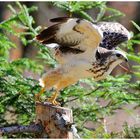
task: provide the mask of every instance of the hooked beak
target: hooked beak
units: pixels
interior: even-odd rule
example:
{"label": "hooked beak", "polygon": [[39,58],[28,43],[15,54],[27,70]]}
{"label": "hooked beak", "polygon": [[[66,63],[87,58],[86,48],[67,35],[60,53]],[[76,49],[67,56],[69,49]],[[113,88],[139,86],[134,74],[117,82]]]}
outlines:
{"label": "hooked beak", "polygon": [[128,59],[125,53],[121,51],[117,50],[115,50],[115,53],[118,58],[124,60],[122,61],[128,62]]}
{"label": "hooked beak", "polygon": [[120,67],[128,73],[133,74],[135,72],[131,71],[130,66],[129,62],[128,64],[128,58],[126,62],[125,60],[127,67],[123,66],[120,64],[119,65]]}
{"label": "hooked beak", "polygon": [[125,62],[129,65],[127,56],[125,59],[124,57]]}
{"label": "hooked beak", "polygon": [[118,51],[116,51],[116,55],[119,59],[120,58],[125,62],[127,67],[125,67],[120,64],[119,65],[120,67],[128,73],[133,73],[130,69],[130,67],[127,56],[126,55],[124,52],[116,50]]}

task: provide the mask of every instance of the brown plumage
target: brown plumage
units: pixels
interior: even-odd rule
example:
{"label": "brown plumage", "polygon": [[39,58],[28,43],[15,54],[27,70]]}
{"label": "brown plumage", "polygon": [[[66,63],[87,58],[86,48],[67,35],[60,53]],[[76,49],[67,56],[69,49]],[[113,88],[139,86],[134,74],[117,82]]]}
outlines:
{"label": "brown plumage", "polygon": [[[81,19],[77,18],[56,18],[50,20],[57,23],[42,31],[39,35],[36,36],[36,39],[40,42],[47,45],[51,43],[56,43],[55,49],[55,57],[59,64],[55,69],[49,71],[40,79],[40,83],[43,88],[40,93],[37,97],[38,99],[44,91],[48,89],[55,88],[56,92],[49,100],[52,104],[57,105],[56,98],[60,90],[72,84],[75,84],[79,79],[84,78],[88,78],[93,77],[97,81],[106,78],[116,66],[124,61],[127,61],[126,55],[122,52],[117,50],[107,50],[117,47],[115,46],[110,46],[109,42],[113,43],[117,39],[115,45],[117,45],[121,42],[126,41],[126,37],[124,41],[120,40],[117,40],[118,36],[115,36],[111,37],[111,32],[116,31],[118,35],[118,30],[112,29],[109,32],[109,26],[105,26],[107,30],[100,26],[94,24],[86,20]],[[110,35],[111,40],[104,44],[104,38],[107,39],[109,38],[103,33]],[[118,27],[122,29],[122,25]],[[119,33],[122,35],[124,33]],[[108,23],[111,24],[113,23]]]}

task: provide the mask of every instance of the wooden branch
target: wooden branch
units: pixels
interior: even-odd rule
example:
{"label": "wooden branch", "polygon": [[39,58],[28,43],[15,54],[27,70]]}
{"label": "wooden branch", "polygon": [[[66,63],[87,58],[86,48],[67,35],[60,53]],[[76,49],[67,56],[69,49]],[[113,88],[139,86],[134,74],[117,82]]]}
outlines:
{"label": "wooden branch", "polygon": [[[84,95],[84,96],[88,96],[95,92],[101,88],[103,87],[101,86],[98,87],[92,91]],[[80,98],[78,97],[71,99],[64,102],[61,104],[63,105],[69,102],[70,102],[74,101]]]}
{"label": "wooden branch", "polygon": [[[1,127],[0,130],[0,135],[7,134],[21,133],[25,132],[29,133],[33,133],[37,134],[37,137],[40,138],[67,138],[72,139],[74,134],[77,138],[79,138],[78,134],[75,132],[77,131],[74,126],[73,123],[72,110],[67,108],[65,108],[58,106],[54,106],[51,104],[47,102],[45,103],[37,102],[36,105],[36,123],[34,124],[29,125],[25,126],[21,125],[5,127]],[[73,131],[73,134],[72,133]]]}
{"label": "wooden branch", "polygon": [[25,132],[32,133],[41,133],[43,131],[43,127],[42,127],[41,123],[37,123],[39,124],[33,124],[25,126],[21,125],[16,126],[2,127],[0,129],[0,134],[4,135],[2,134],[8,134],[21,133]]}
{"label": "wooden branch", "polygon": [[71,127],[73,123],[72,110],[58,106],[54,106],[47,102],[45,103],[37,102],[36,105],[36,121],[40,120],[41,121],[44,128],[44,131],[40,137],[41,138],[68,138],[72,139],[73,137],[72,132],[70,132]]}

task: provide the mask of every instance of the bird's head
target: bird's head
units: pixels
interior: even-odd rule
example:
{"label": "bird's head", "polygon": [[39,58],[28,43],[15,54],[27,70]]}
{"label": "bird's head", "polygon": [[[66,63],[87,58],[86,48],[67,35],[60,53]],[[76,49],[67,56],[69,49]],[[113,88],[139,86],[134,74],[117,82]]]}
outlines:
{"label": "bird's head", "polygon": [[115,50],[110,50],[100,47],[99,47],[96,53],[96,59],[98,63],[103,64],[113,62],[113,61],[116,62],[116,61],[122,63],[123,62],[127,62],[128,60],[126,55],[123,51]]}
{"label": "bird's head", "polygon": [[95,66],[93,66],[94,70],[94,78],[96,81],[104,79],[110,74],[115,67],[123,62],[128,62],[128,60],[125,53],[121,51],[117,50],[112,50],[102,49],[101,47],[101,49],[97,51],[96,56],[96,63],[92,64]]}
{"label": "bird's head", "polygon": [[113,62],[117,65],[123,62],[128,62],[128,59],[125,53],[121,51],[117,50],[113,50],[111,54],[109,54],[111,55],[107,57],[106,60],[108,63],[112,63],[110,62],[114,63]]}
{"label": "bird's head", "polygon": [[106,58],[107,72],[106,71],[105,75],[109,75],[115,67],[123,62],[128,63],[128,58],[127,58],[125,53],[121,51],[115,50],[111,52],[113,53],[112,54]]}

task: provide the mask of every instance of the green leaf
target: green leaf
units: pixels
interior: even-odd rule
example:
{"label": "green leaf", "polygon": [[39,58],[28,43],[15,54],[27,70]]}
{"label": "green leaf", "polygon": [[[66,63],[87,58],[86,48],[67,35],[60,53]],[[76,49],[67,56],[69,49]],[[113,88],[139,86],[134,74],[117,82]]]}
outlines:
{"label": "green leaf", "polygon": [[108,7],[106,7],[106,11],[112,14],[105,17],[101,19],[107,21],[111,20],[109,21],[111,21],[124,16],[126,15],[118,10]]}
{"label": "green leaf", "polygon": [[140,30],[140,26],[136,23],[133,21],[131,21],[134,26],[138,29],[139,32]]}
{"label": "green leaf", "polygon": [[136,44],[140,44],[140,41],[138,40],[131,40],[132,43]]}
{"label": "green leaf", "polygon": [[85,19],[90,20],[88,21],[94,22],[93,18],[85,12],[84,11],[80,11],[78,12],[81,16],[82,17]]}
{"label": "green leaf", "polygon": [[101,20],[103,17],[106,11],[106,5],[104,5],[100,7],[100,12],[99,12],[95,21],[97,22],[101,21]]}
{"label": "green leaf", "polygon": [[136,56],[137,55],[128,54],[127,55],[129,59],[138,63],[140,63],[140,57]]}

